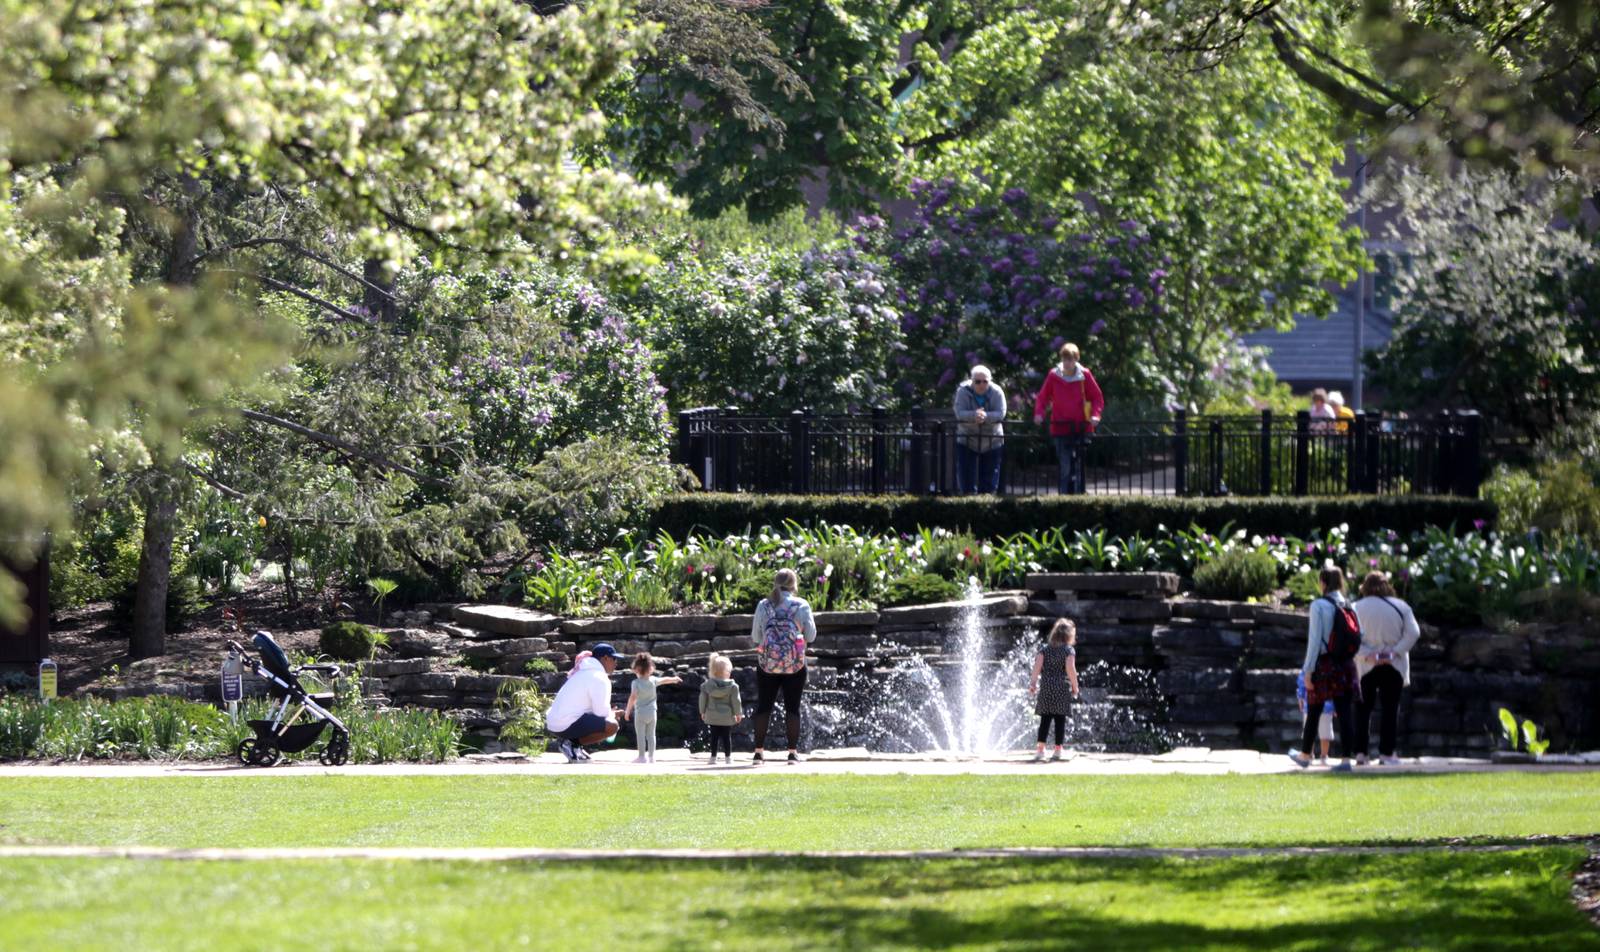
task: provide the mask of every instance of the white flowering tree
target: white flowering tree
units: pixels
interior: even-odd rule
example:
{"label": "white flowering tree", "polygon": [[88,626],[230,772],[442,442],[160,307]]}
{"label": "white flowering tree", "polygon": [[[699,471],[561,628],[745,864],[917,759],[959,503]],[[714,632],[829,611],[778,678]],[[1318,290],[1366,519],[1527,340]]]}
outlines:
{"label": "white flowering tree", "polygon": [[[0,536],[8,540],[64,522],[68,490],[92,446],[146,462],[144,539],[133,633],[135,655],[161,653],[177,492],[174,463],[197,408],[210,407],[283,360],[294,333],[255,308],[257,288],[291,294],[348,320],[366,316],[320,294],[282,261],[330,268],[381,303],[387,275],[414,250],[441,257],[484,256],[508,265],[540,255],[579,258],[627,274],[648,260],[612,242],[611,223],[660,204],[659,191],[638,186],[621,172],[571,164],[604,133],[595,97],[650,35],[633,24],[618,0],[601,0],[544,17],[514,0],[423,0],[389,7],[348,0],[289,5],[259,0],[0,0],[0,170],[10,187],[0,196],[0,435],[9,449],[0,465]],[[310,223],[349,237],[362,262],[354,269],[304,246],[286,225]],[[15,592],[0,591],[0,607],[17,607]]]}

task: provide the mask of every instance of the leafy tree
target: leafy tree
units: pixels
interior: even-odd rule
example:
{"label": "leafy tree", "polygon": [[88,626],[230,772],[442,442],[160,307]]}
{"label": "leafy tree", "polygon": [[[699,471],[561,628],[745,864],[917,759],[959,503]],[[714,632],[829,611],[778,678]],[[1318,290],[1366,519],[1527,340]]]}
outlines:
{"label": "leafy tree", "polygon": [[915,153],[910,166],[926,178],[982,183],[992,203],[1011,188],[1024,188],[1036,201],[1059,207],[1070,221],[1133,221],[1148,229],[1153,247],[1171,260],[1163,283],[1168,320],[1159,329],[1171,388],[1181,402],[1201,406],[1218,390],[1215,368],[1234,357],[1239,334],[1264,327],[1288,327],[1296,313],[1326,314],[1333,308],[1328,288],[1352,280],[1361,257],[1358,234],[1344,226],[1345,208],[1332,167],[1344,156],[1332,109],[1315,93],[1295,84],[1261,37],[1242,44],[1229,59],[1204,72],[1179,73],[1157,47],[1164,22],[1136,8],[1070,1],[1041,4],[1006,3],[975,6],[960,24],[962,41],[943,57],[924,55],[918,62],[921,84],[907,100],[897,126]]}
{"label": "leafy tree", "polygon": [[1377,207],[1396,209],[1389,236],[1405,249],[1395,275],[1395,334],[1385,349],[1368,355],[1374,387],[1384,387],[1399,405],[1422,410],[1475,407],[1501,435],[1593,444],[1600,407],[1600,310],[1600,276],[1595,248],[1573,229],[1554,227],[1561,192],[1547,185],[1535,187],[1506,171],[1462,172],[1447,179],[1397,168],[1378,195]]}
{"label": "leafy tree", "polygon": [[1182,0],[1176,22],[1185,25],[1171,45],[1199,59],[1201,66],[1221,62],[1262,36],[1269,40],[1276,55],[1302,84],[1321,93],[1343,113],[1390,144],[1440,158],[1444,167],[1455,157],[1486,159],[1501,165],[1530,163],[1533,172],[1554,168],[1589,173],[1600,166],[1600,8],[1588,0],[1545,0],[1536,4],[1510,0],[1419,0],[1405,3],[1383,0],[1355,4],[1325,0]]}
{"label": "leafy tree", "polygon": [[1077,341],[1101,383],[1111,389],[1113,406],[1161,406],[1172,396],[1163,385],[1174,366],[1163,343],[1175,318],[1166,308],[1166,279],[1170,263],[1155,246],[1150,230],[1136,221],[1097,222],[1080,231],[1067,230],[1057,209],[1033,200],[1023,188],[1009,189],[994,203],[964,201],[956,181],[914,183],[919,208],[914,220],[894,230],[867,219],[862,237],[887,255],[897,282],[901,329],[907,341],[906,353],[896,358],[900,393],[909,401],[943,407],[954,385],[976,362],[990,365],[1016,408],[1030,404],[1063,341]]}
{"label": "leafy tree", "polygon": [[[135,654],[160,653],[179,483],[173,469],[195,408],[220,405],[222,395],[282,358],[287,335],[252,307],[255,285],[298,295],[349,321],[359,314],[268,273],[229,265],[283,239],[268,215],[255,235],[236,236],[251,197],[308,206],[333,226],[350,230],[362,257],[364,282],[401,262],[412,244],[442,255],[484,254],[511,263],[543,254],[575,254],[630,274],[646,259],[612,244],[609,222],[659,204],[659,190],[638,188],[622,172],[569,165],[604,132],[594,100],[649,33],[632,27],[620,3],[603,0],[543,17],[509,0],[462,4],[430,0],[387,9],[349,0],[286,6],[264,0],[91,2],[0,1],[0,81],[9,92],[0,106],[0,167],[10,186],[0,198],[0,289],[7,367],[0,380],[0,430],[12,451],[0,478],[0,531],[6,538],[64,521],[67,484],[80,470],[84,447],[137,429],[130,455],[156,464],[148,488],[133,644]],[[15,607],[15,592],[0,592],[0,605]]]}

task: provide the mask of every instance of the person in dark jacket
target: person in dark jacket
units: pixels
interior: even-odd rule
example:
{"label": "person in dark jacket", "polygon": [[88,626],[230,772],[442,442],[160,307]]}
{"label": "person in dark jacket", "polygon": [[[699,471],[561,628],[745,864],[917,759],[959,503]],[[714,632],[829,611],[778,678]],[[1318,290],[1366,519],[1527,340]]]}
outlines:
{"label": "person in dark jacket", "polygon": [[957,483],[961,494],[981,493],[989,495],[998,491],[1004,439],[1003,421],[1007,411],[1006,397],[1001,387],[993,383],[991,371],[980,363],[972,368],[970,378],[958,387],[954,400],[954,411],[957,423],[956,454]]}

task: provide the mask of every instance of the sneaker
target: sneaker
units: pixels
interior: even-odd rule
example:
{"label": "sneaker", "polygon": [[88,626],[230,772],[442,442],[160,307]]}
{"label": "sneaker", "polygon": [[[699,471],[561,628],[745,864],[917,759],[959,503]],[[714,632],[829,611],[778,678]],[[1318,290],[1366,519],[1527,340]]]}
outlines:
{"label": "sneaker", "polygon": [[1366,766],[1368,763],[1368,756],[1364,753],[1358,753],[1355,758],[1355,764],[1358,766]]}
{"label": "sneaker", "polygon": [[652,764],[654,763],[654,755],[650,754],[647,758],[646,762]]}
{"label": "sneaker", "polygon": [[632,762],[636,764],[644,764],[650,762],[646,755],[641,753]]}
{"label": "sneaker", "polygon": [[1379,763],[1386,766],[1399,766],[1401,762],[1400,757],[1393,755],[1384,755],[1379,758]]}
{"label": "sneaker", "polygon": [[1063,752],[1060,748],[1056,748],[1049,759],[1053,762],[1060,762],[1063,758]]}
{"label": "sneaker", "polygon": [[573,750],[577,760],[580,762],[588,762],[592,759],[590,753],[583,747],[578,745],[574,745]]}
{"label": "sneaker", "polygon": [[787,758],[787,763],[791,765],[796,765],[802,762],[800,756],[796,751],[790,751]]}
{"label": "sneaker", "polygon": [[1329,763],[1326,757],[1319,756],[1317,759],[1317,763],[1320,765],[1325,766]]}
{"label": "sneaker", "polygon": [[1330,768],[1330,772],[1337,772],[1348,773],[1353,772],[1353,765],[1348,761],[1341,761],[1340,763]]}
{"label": "sneaker", "polygon": [[1037,750],[1031,758],[1029,762],[1038,763],[1045,761],[1045,755],[1043,750]]}
{"label": "sneaker", "polygon": [[1298,767],[1303,769],[1308,768],[1311,764],[1311,758],[1295,749],[1291,748],[1288,754],[1289,759]]}
{"label": "sneaker", "polygon": [[762,751],[757,751],[753,753],[752,762],[753,764],[758,765],[764,763],[764,756]]}
{"label": "sneaker", "polygon": [[558,746],[559,751],[566,759],[569,764],[577,762],[579,758],[575,754],[573,745],[570,740],[562,739]]}

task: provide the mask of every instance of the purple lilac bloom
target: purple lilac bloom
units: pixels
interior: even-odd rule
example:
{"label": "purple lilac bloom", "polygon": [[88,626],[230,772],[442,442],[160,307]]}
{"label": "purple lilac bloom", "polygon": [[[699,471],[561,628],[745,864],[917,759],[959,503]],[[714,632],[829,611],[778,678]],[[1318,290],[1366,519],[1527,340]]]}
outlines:
{"label": "purple lilac bloom", "polygon": [[1027,193],[1024,189],[1015,187],[1006,190],[1002,196],[1002,201],[1010,206],[1024,201],[1027,197]]}
{"label": "purple lilac bloom", "polygon": [[1106,321],[1103,319],[1097,319],[1090,327],[1088,333],[1092,336],[1100,334],[1106,328]]}

